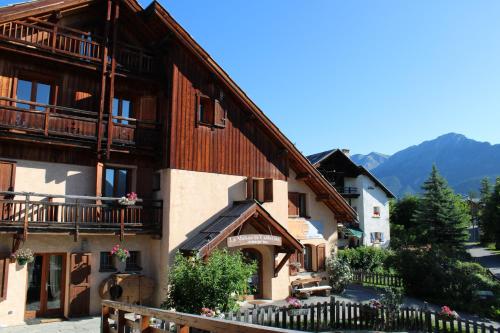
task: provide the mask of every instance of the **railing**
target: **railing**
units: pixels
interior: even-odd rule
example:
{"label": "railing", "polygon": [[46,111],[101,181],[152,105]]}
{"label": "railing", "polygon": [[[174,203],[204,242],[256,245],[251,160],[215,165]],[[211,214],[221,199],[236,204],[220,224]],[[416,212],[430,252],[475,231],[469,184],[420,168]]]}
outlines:
{"label": "railing", "polygon": [[328,331],[345,330],[392,331],[414,331],[434,333],[447,333],[452,332],[463,333],[477,332],[500,333],[500,328],[475,321],[443,317],[437,313],[428,309],[405,307],[392,311],[384,307],[372,308],[367,304],[336,301],[332,296],[329,302],[303,305],[301,309],[291,310],[285,307],[265,306],[226,314],[225,318],[236,321],[273,327],[289,328],[304,331],[324,332]]}
{"label": "railing", "polygon": [[[84,61],[97,62],[101,62],[104,47],[102,42],[103,38],[96,36],[84,31],[61,26],[34,18],[28,18],[28,22],[18,21],[7,22],[0,25],[0,38],[12,42],[33,48],[33,47],[54,53],[58,53],[77,58]],[[117,50],[116,54],[118,70],[123,69],[130,71],[141,73],[153,73],[153,54],[146,50],[122,43],[117,43]]]}
{"label": "railing", "polygon": [[[161,231],[162,215],[162,201],[147,201],[139,200],[135,205],[119,205],[120,198],[62,195],[56,195],[26,192],[0,192],[0,228],[7,229],[22,230],[25,236],[29,231],[50,229],[56,231],[86,230],[105,231],[119,231],[122,237],[127,230],[148,231],[155,233]],[[53,201],[58,200],[64,200],[64,202]]]}
{"label": "railing", "polygon": [[353,283],[380,286],[403,287],[403,280],[400,276],[393,274],[389,274],[370,272],[359,270],[353,271]]}
{"label": "railing", "polygon": [[174,327],[177,333],[189,333],[192,328],[198,332],[231,333],[229,332],[252,333],[292,333],[296,331],[267,327],[256,325],[206,317],[198,315],[189,314],[158,309],[154,308],[104,300],[102,303],[101,330],[102,333],[118,332],[121,333],[141,332],[172,332]]}
{"label": "railing", "polygon": [[[47,136],[55,136],[76,138],[86,140],[97,141],[98,117],[96,112],[34,102],[14,99],[6,97],[0,97],[0,128],[21,130]],[[149,147],[154,148],[160,129],[160,124],[156,122],[140,121],[136,119],[116,116],[112,116],[113,125],[111,135],[107,134],[108,115],[104,115],[101,125],[103,136],[103,141],[110,139],[111,143],[123,145]]]}
{"label": "railing", "polygon": [[336,187],[337,191],[342,195],[350,195],[348,194],[354,195],[358,195],[360,194],[358,188],[356,187]]}

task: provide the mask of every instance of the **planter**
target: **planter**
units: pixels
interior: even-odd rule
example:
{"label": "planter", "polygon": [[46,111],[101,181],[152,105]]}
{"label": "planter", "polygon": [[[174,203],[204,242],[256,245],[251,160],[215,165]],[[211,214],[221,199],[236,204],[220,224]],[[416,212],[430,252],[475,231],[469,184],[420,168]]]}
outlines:
{"label": "planter", "polygon": [[126,270],[126,261],[123,261],[123,262],[119,260],[117,260],[117,269],[118,273],[124,273]]}
{"label": "planter", "polygon": [[287,313],[290,316],[294,316],[307,315],[309,313],[309,309],[289,309],[288,308]]}
{"label": "planter", "polygon": [[30,260],[29,259],[21,258],[23,259],[19,258],[18,257],[17,262],[20,266],[23,266],[30,262]]}

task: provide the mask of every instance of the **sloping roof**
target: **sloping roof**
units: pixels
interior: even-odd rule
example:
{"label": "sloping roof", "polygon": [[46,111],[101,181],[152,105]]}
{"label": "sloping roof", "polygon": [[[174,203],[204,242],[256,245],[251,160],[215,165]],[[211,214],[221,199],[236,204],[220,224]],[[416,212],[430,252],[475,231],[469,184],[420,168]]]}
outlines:
{"label": "sloping roof", "polygon": [[326,151],[307,156],[309,160],[315,167],[319,167],[319,164],[331,156],[335,153],[338,154],[354,167],[358,169],[360,174],[363,174],[368,177],[378,186],[385,192],[387,196],[391,198],[395,198],[395,195],[379,180],[368,170],[364,167],[360,165],[355,164],[348,155],[345,154],[342,150],[338,149],[334,149]]}
{"label": "sloping roof", "polygon": [[311,155],[307,156],[307,158],[311,164],[315,165],[316,164],[320,162],[332,154],[337,149],[332,149],[330,150],[329,150]]}
{"label": "sloping roof", "polygon": [[[279,129],[211,57],[167,11],[155,0],[145,9],[135,0],[123,0],[123,4],[127,5],[132,10],[138,13],[145,12],[156,15],[182,44],[193,54],[220,80],[224,83],[227,87],[255,117],[272,137],[283,145],[283,149],[287,152],[290,160],[290,166],[299,174],[305,174],[309,175],[304,181],[317,195],[322,197],[325,204],[335,215],[338,221],[357,221],[357,214],[323,176]],[[17,18],[43,14],[43,8],[46,7],[46,14],[61,8],[71,8],[78,5],[100,0],[37,0],[31,2],[0,8],[0,22],[6,20],[1,13],[9,14],[9,18]],[[15,8],[23,14],[16,14]],[[39,7],[43,4],[42,9]]]}
{"label": "sloping roof", "polygon": [[229,236],[239,227],[248,220],[257,214],[257,218],[267,222],[266,230],[271,228],[283,238],[287,245],[295,250],[302,251],[302,244],[296,239],[277,221],[257,202],[252,200],[234,202],[232,206],[220,214],[210,223],[196,234],[182,243],[179,249],[182,252],[198,252],[200,256],[205,256],[221,242]]}

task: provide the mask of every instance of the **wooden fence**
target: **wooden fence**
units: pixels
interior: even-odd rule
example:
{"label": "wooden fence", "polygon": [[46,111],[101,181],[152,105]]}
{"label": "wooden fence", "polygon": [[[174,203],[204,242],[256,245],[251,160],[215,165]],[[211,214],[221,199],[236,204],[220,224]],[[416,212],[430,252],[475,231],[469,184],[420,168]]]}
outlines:
{"label": "wooden fence", "polygon": [[202,316],[176,312],[141,306],[105,300],[102,304],[101,327],[101,333],[110,333],[114,332],[121,333],[164,333],[171,332],[173,327],[177,333],[203,332],[226,333],[234,332],[247,333],[293,333],[294,331],[277,328],[266,327],[245,323],[232,322],[227,320],[204,317]]}
{"label": "wooden fence", "polygon": [[353,278],[352,282],[359,284],[366,284],[378,286],[403,287],[403,280],[400,276],[392,274],[379,273],[369,272],[361,270],[357,270],[353,272]]}
{"label": "wooden fence", "polygon": [[313,332],[323,332],[337,330],[366,330],[389,331],[416,331],[434,333],[480,333],[500,333],[500,329],[473,321],[458,319],[446,319],[441,317],[436,313],[425,309],[407,308],[401,308],[395,313],[391,313],[387,308],[372,309],[367,304],[339,302],[332,296],[330,302],[326,302],[306,305],[301,309],[302,313],[293,315],[287,308],[270,306],[244,310],[226,314],[226,318],[230,320],[267,326]]}

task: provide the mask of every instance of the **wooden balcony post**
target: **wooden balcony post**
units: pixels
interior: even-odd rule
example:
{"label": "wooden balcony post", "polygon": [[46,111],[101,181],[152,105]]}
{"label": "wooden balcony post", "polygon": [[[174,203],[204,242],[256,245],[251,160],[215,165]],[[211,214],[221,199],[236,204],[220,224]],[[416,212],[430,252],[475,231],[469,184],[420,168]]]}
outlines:
{"label": "wooden balcony post", "polygon": [[52,34],[52,38],[51,42],[52,52],[56,53],[56,49],[58,29],[57,25],[54,25],[53,27]]}
{"label": "wooden balcony post", "polygon": [[78,241],[79,233],[79,226],[80,214],[79,210],[80,210],[79,200],[77,199],[76,198],[75,207],[76,211],[75,216],[75,228],[74,241],[76,242]]}
{"label": "wooden balcony post", "polygon": [[190,331],[190,327],[186,325],[177,325],[177,333],[189,333]]}
{"label": "wooden balcony post", "polygon": [[106,153],[106,156],[109,160],[113,134],[113,114],[112,116],[114,94],[115,76],[116,67],[117,41],[118,24],[119,12],[119,1],[115,1],[114,11],[113,26],[112,46],[111,53],[111,67],[109,85],[110,86],[108,110],[109,113],[108,118],[108,137]]}
{"label": "wooden balcony post", "polygon": [[31,196],[27,195],[25,197],[25,212],[24,219],[23,236],[23,240],[26,241],[27,239],[28,232],[29,214],[29,203],[30,197]]}
{"label": "wooden balcony post", "polygon": [[125,212],[125,208],[121,208],[120,211],[120,241],[123,241],[124,237],[124,226]]}

